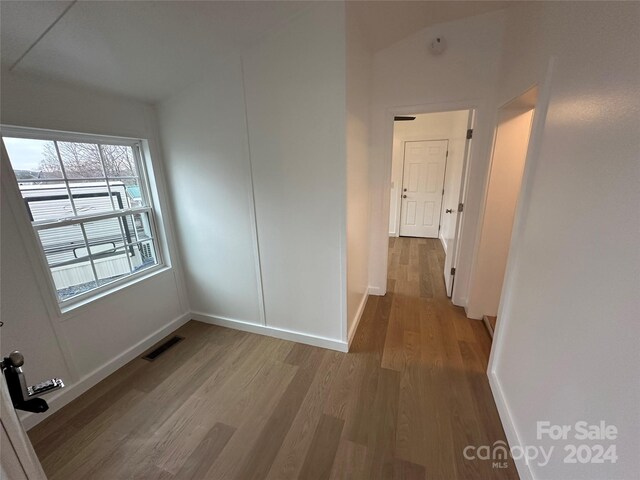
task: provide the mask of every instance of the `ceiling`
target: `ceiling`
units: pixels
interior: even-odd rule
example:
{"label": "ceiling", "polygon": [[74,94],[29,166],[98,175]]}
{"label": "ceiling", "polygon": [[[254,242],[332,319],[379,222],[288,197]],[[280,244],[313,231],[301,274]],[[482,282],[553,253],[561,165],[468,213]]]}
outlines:
{"label": "ceiling", "polygon": [[[157,101],[191,84],[229,55],[255,42],[268,32],[310,6],[304,2],[266,1],[77,1],[66,13],[22,59],[13,69],[17,72],[28,72],[51,78],[82,84],[151,102]],[[10,68],[39,36],[71,2],[65,1],[1,1],[0,6],[3,67]]]}
{"label": "ceiling", "polygon": [[505,8],[511,2],[507,1],[486,1],[482,0],[468,1],[401,1],[357,1],[349,3],[349,7],[360,18],[371,47],[375,51],[381,50],[426,27],[467,17],[478,15]]}
{"label": "ceiling", "polygon": [[[156,102],[192,84],[230,55],[240,51],[311,6],[312,2],[284,1],[71,1],[24,1],[2,0],[0,6],[1,55],[3,68],[89,86],[150,102]],[[380,50],[427,26],[506,7],[507,2],[477,1],[356,1],[348,5],[361,21],[372,48]]]}

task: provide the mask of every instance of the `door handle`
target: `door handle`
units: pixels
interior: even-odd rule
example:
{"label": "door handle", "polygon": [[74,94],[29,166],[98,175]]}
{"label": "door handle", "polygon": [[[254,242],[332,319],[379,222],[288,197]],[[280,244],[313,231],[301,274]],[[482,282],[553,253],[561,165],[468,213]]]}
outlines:
{"label": "door handle", "polygon": [[53,378],[33,386],[27,386],[25,377],[22,368],[24,364],[24,358],[20,352],[14,351],[9,356],[4,358],[0,364],[1,369],[9,391],[13,406],[17,409],[35,413],[40,413],[48,410],[49,406],[45,400],[39,397],[44,394],[64,387],[63,381],[58,378]]}
{"label": "door handle", "polygon": [[406,193],[405,195],[402,195],[402,198],[407,198],[407,197]]}
{"label": "door handle", "polygon": [[447,209],[446,208],[445,213],[451,213],[454,211],[451,209]]}

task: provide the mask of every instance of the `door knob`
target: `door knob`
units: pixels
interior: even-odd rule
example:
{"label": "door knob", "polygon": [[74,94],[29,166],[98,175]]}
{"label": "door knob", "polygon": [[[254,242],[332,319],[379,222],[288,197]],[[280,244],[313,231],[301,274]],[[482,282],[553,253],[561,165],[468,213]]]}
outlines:
{"label": "door knob", "polygon": [[402,198],[407,198],[407,195],[403,195]]}
{"label": "door knob", "polygon": [[9,355],[8,360],[8,364],[9,364],[14,367],[22,367],[24,364],[24,358],[22,354],[18,351],[14,351]]}
{"label": "door knob", "polygon": [[22,367],[24,364],[24,357],[20,352],[14,351],[7,357],[3,358],[0,364],[0,369],[7,384],[10,396],[13,406],[17,409],[35,413],[41,413],[47,411],[49,407],[46,401],[38,397],[50,392],[64,387],[62,380],[58,378],[53,378],[32,386],[27,386],[26,380]]}
{"label": "door knob", "polygon": [[451,209],[446,209],[445,212],[448,213],[452,213],[453,210]]}

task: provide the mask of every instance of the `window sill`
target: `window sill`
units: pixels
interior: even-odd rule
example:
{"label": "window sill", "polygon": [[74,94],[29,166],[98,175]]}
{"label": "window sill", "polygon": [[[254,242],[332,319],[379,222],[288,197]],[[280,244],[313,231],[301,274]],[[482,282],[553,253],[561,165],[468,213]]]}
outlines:
{"label": "window sill", "polygon": [[64,321],[77,316],[94,307],[96,307],[112,297],[116,293],[164,273],[172,270],[172,267],[168,265],[158,265],[148,269],[145,273],[130,279],[123,280],[122,283],[117,283],[108,289],[74,302],[72,301],[63,305],[58,304],[58,309],[60,313],[59,321]]}

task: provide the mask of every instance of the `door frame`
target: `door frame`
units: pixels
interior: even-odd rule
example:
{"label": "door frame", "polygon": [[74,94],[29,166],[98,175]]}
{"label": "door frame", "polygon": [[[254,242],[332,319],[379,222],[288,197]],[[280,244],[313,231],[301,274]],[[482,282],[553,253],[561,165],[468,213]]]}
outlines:
{"label": "door frame", "polygon": [[[407,143],[419,142],[442,141],[447,141],[447,153],[445,157],[444,171],[442,189],[446,180],[446,172],[448,160],[448,151],[450,139],[440,139],[403,140],[403,153],[401,177],[402,183],[397,193],[396,224],[396,233],[395,237],[401,237],[400,233],[402,214],[402,196],[404,184],[404,179],[406,155],[406,147]],[[439,227],[437,236],[435,238],[439,239],[440,228],[442,220],[442,200],[441,202],[439,215]],[[417,237],[420,238],[434,238],[432,237]]]}
{"label": "door frame", "polygon": [[[383,221],[385,238],[389,238],[389,204],[391,196],[394,120],[396,116],[451,112],[463,110],[471,111],[473,120],[472,129],[477,127],[478,111],[490,112],[486,100],[474,99],[464,101],[451,101],[399,106],[393,106],[386,108],[384,113],[383,156],[383,168],[382,189],[383,201],[387,204],[383,210],[384,216]],[[469,175],[471,170],[470,166],[482,160],[470,150],[467,154],[465,160],[465,167],[461,191],[464,191],[463,203],[466,202],[466,196],[468,192]],[[375,295],[386,295],[386,277],[388,273],[388,261],[389,257],[388,248],[384,248],[378,257],[385,275],[385,281],[380,288],[375,289]],[[456,242],[458,248],[461,239],[465,233],[464,222],[461,223]],[[452,301],[456,292],[455,285],[452,294]],[[399,236],[399,223],[395,231]],[[398,224],[399,218],[398,214],[396,221]],[[371,287],[370,292],[374,291]]]}
{"label": "door frame", "polygon": [[[519,255],[533,189],[533,182],[542,144],[542,139],[545,128],[558,57],[551,56],[546,66],[546,71],[531,84],[504,104],[508,103],[533,87],[538,86],[538,97],[532,121],[527,152],[520,190],[517,202],[504,278],[497,315],[497,321],[492,343],[486,372],[499,415],[509,444],[522,446],[521,436],[511,417],[509,407],[502,390],[499,369],[502,351],[504,347],[504,332],[510,322],[515,320],[511,313],[513,299],[512,294],[518,268]],[[515,461],[517,470],[521,478],[533,478],[526,460],[521,458]]]}
{"label": "door frame", "polygon": [[[494,159],[499,136],[500,129],[503,123],[503,116],[504,112],[527,107],[527,111],[534,110],[534,114],[531,120],[527,150],[524,162],[522,182],[525,174],[528,151],[531,140],[533,131],[533,123],[535,119],[535,112],[536,106],[523,105],[522,107],[513,107],[513,104],[524,97],[532,91],[537,90],[537,98],[540,94],[540,86],[537,84],[533,84],[516,96],[501,104],[497,107],[496,112],[495,125],[493,131],[492,141],[487,173],[484,183],[483,190],[478,216],[478,222],[476,239],[473,251],[473,260],[469,276],[469,290],[477,281],[477,261],[485,227],[485,220],[488,203],[490,189],[492,184],[492,178],[494,171]],[[477,314],[467,306],[465,307],[468,318],[478,318]],[[514,216],[514,223],[513,228],[515,228],[515,216],[520,199],[518,194]],[[482,312],[483,318],[488,312]],[[506,276],[506,266],[505,268],[505,278]],[[529,102],[528,98],[524,101]]]}
{"label": "door frame", "polygon": [[544,131],[551,94],[551,88],[557,61],[556,57],[551,57],[543,80],[537,84],[533,84],[508,101],[503,103],[500,108],[537,86],[538,90],[538,96],[531,124],[529,139],[520,189],[516,206],[504,278],[497,315],[497,321],[491,348],[487,371],[491,381],[498,382],[496,371],[504,341],[504,325],[511,321],[510,311],[513,285],[517,268],[517,256],[519,252],[533,187],[533,178],[541,146],[541,139]]}

